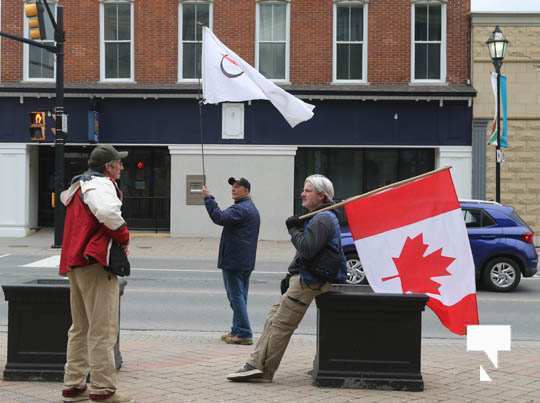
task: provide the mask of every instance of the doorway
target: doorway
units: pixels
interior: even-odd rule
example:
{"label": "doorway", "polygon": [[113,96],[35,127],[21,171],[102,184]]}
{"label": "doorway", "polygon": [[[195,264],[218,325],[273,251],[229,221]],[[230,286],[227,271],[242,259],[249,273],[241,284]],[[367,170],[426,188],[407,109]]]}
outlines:
{"label": "doorway", "polygon": [[[170,155],[167,147],[130,147],[116,146],[117,150],[128,151],[128,156],[124,161],[124,170],[118,184],[123,193],[123,202],[122,213],[130,229],[162,231],[168,231],[170,227]],[[54,227],[54,211],[51,205],[51,194],[54,190],[54,148],[50,146],[41,146],[39,152],[39,190],[38,225],[44,227]],[[80,174],[86,170],[89,155],[94,146],[65,146],[65,188],[68,187],[73,177]]]}

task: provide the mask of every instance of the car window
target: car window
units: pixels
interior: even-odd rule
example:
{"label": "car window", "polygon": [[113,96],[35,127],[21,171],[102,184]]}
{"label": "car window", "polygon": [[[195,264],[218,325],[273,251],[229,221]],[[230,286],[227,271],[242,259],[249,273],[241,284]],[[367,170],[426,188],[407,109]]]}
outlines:
{"label": "car window", "polygon": [[486,227],[496,225],[496,221],[487,213],[484,211],[482,211],[482,227]]}
{"label": "car window", "polygon": [[467,228],[476,228],[481,227],[482,221],[482,214],[480,210],[472,209],[463,209],[464,219]]}
{"label": "car window", "polygon": [[480,209],[463,209],[464,220],[467,228],[476,228],[487,227],[495,225],[496,221],[488,214],[484,211]]}

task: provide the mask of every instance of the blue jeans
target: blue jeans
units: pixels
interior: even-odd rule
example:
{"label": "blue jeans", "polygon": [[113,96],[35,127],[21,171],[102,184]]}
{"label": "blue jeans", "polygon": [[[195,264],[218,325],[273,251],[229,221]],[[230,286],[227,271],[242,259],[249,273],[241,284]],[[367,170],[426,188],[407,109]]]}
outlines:
{"label": "blue jeans", "polygon": [[243,338],[252,338],[252,333],[249,321],[247,309],[247,301],[251,271],[240,271],[222,270],[225,288],[230,305],[233,311],[233,323],[231,329],[231,334]]}

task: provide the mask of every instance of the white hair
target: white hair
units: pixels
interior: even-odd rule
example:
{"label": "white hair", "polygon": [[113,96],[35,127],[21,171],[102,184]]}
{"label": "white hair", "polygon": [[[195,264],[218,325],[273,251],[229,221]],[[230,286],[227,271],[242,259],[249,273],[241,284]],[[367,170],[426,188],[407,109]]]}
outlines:
{"label": "white hair", "polygon": [[308,176],[305,180],[305,184],[308,183],[312,186],[315,191],[322,194],[327,198],[327,202],[333,202],[334,192],[334,188],[332,182],[326,177],[322,175],[318,174]]}

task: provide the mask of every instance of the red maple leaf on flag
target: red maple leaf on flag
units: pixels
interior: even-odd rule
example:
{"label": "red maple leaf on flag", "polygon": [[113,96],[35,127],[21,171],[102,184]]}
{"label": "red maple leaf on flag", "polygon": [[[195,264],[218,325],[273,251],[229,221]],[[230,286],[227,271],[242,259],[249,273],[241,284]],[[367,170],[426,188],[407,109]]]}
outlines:
{"label": "red maple leaf on flag", "polygon": [[392,258],[395,264],[399,274],[382,278],[385,281],[398,277],[400,278],[403,292],[410,292],[440,294],[439,289],[441,284],[431,279],[434,277],[451,275],[447,270],[448,266],[456,259],[442,255],[442,247],[427,256],[423,256],[428,247],[423,241],[423,234],[421,233],[413,238],[407,237],[400,255],[398,258]]}

